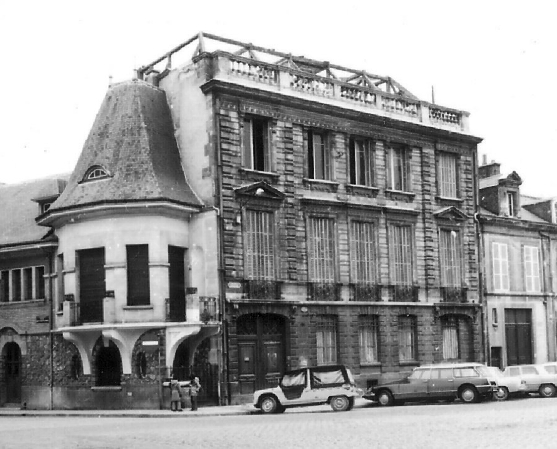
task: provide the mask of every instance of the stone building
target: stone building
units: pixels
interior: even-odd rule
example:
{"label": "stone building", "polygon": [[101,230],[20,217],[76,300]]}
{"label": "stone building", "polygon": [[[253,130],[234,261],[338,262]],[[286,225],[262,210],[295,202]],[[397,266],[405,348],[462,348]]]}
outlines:
{"label": "stone building", "polygon": [[555,290],[557,222],[555,212],[555,200],[529,197],[520,193],[522,181],[516,171],[506,176],[500,174],[500,163],[484,161],[479,168],[480,199],[481,211],[479,215],[483,254],[485,319],[487,354],[492,365],[502,367],[519,364],[539,363],[557,360],[555,325]]}
{"label": "stone building", "polygon": [[[47,406],[46,396],[54,407],[151,407],[166,399],[158,386],[164,376],[198,374],[215,379],[209,386],[223,403],[250,402],[254,390],[274,384],[282,371],[304,365],[342,363],[350,367],[361,387],[403,374],[420,364],[449,360],[484,361],[478,268],[476,156],[479,139],[469,132],[468,113],[419,100],[394,79],[201,33],[137,71],[136,79],[110,87],[76,166],[60,196],[36,218],[51,242],[50,256],[44,258],[47,301],[29,302],[52,318],[33,334],[27,333],[35,311],[24,326],[12,327],[13,318],[3,318],[0,338],[28,340],[21,372],[37,373],[38,348],[49,348],[51,375],[44,384],[22,381],[22,398],[35,407]],[[15,313],[23,306],[10,300],[0,308]]]}
{"label": "stone building", "polygon": [[[219,211],[221,293],[225,299],[225,388],[231,403],[250,401],[253,390],[273,384],[281,371],[305,364],[343,363],[351,367],[361,386],[406,372],[418,364],[448,360],[483,360],[477,264],[478,258],[476,230],[473,218],[476,208],[476,150],[480,139],[469,134],[468,113],[419,100],[393,79],[201,33],[138,71],[138,77],[154,84],[166,93],[188,181],[204,203]],[[172,67],[178,57],[186,63]]]}

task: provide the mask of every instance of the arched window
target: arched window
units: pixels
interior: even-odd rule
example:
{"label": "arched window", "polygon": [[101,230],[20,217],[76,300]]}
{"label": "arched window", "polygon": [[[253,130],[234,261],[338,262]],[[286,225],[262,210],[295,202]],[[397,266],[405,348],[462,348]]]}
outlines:
{"label": "arched window", "polygon": [[102,166],[96,165],[91,167],[90,167],[83,178],[82,182],[92,181],[109,177],[109,175],[107,171]]}
{"label": "arched window", "polygon": [[136,361],[136,373],[139,378],[143,378],[146,376],[147,372],[147,361],[145,352],[141,351],[137,354]]}

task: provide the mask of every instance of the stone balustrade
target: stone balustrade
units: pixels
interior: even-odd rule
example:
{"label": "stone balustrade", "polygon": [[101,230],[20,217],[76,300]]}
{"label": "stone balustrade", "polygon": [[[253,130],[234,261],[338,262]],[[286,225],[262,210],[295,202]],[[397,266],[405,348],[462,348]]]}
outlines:
{"label": "stone balustrade", "polygon": [[449,129],[455,131],[468,132],[468,113],[440,106],[394,93],[390,93],[371,87],[350,83],[342,80],[316,75],[287,66],[273,64],[220,51],[216,51],[212,55],[214,63],[213,78],[253,85],[266,85],[265,89],[270,89],[293,95],[299,95],[305,98],[317,97],[315,100],[343,106],[350,104],[355,108],[378,114],[402,119],[437,128]]}

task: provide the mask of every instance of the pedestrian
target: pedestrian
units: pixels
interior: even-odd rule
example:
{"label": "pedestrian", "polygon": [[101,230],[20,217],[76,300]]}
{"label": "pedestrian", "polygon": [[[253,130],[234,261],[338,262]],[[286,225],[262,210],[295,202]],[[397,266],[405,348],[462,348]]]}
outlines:
{"label": "pedestrian", "polygon": [[198,394],[201,389],[201,386],[199,382],[199,378],[197,377],[193,377],[193,379],[190,384],[189,395],[190,393],[191,406],[191,410],[196,412],[197,408],[197,404]]}
{"label": "pedestrian", "polygon": [[176,379],[172,379],[170,385],[171,391],[171,395],[170,410],[175,411],[182,412],[182,406],[181,404],[183,392],[179,383]]}

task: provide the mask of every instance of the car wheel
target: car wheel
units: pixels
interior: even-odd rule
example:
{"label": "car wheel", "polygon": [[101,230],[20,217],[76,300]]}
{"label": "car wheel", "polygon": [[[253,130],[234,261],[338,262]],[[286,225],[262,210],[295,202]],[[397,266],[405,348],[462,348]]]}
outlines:
{"label": "car wheel", "polygon": [[352,398],[349,398],[349,405],[348,410],[352,410],[354,406],[355,402],[355,401],[354,397],[350,397]]}
{"label": "car wheel", "polygon": [[539,391],[540,397],[547,398],[553,397],[555,396],[557,391],[555,386],[552,384],[544,384],[540,386]]}
{"label": "car wheel", "polygon": [[262,412],[268,414],[274,413],[278,410],[279,405],[276,399],[272,396],[267,396],[262,399],[261,404],[261,408]]}
{"label": "car wheel", "polygon": [[466,386],[460,390],[459,396],[462,402],[469,403],[473,403],[478,401],[478,397],[479,397],[477,390],[472,386]]}
{"label": "car wheel", "polygon": [[383,390],[378,394],[377,399],[377,401],[380,406],[390,406],[394,404],[394,399],[391,393],[387,390]]}
{"label": "car wheel", "polygon": [[498,401],[503,401],[507,400],[509,396],[509,392],[507,388],[505,387],[498,387],[497,391],[494,393],[493,397]]}
{"label": "car wheel", "polygon": [[336,396],[331,399],[330,404],[334,412],[343,411],[347,411],[349,408],[350,404],[349,399],[345,396]]}

